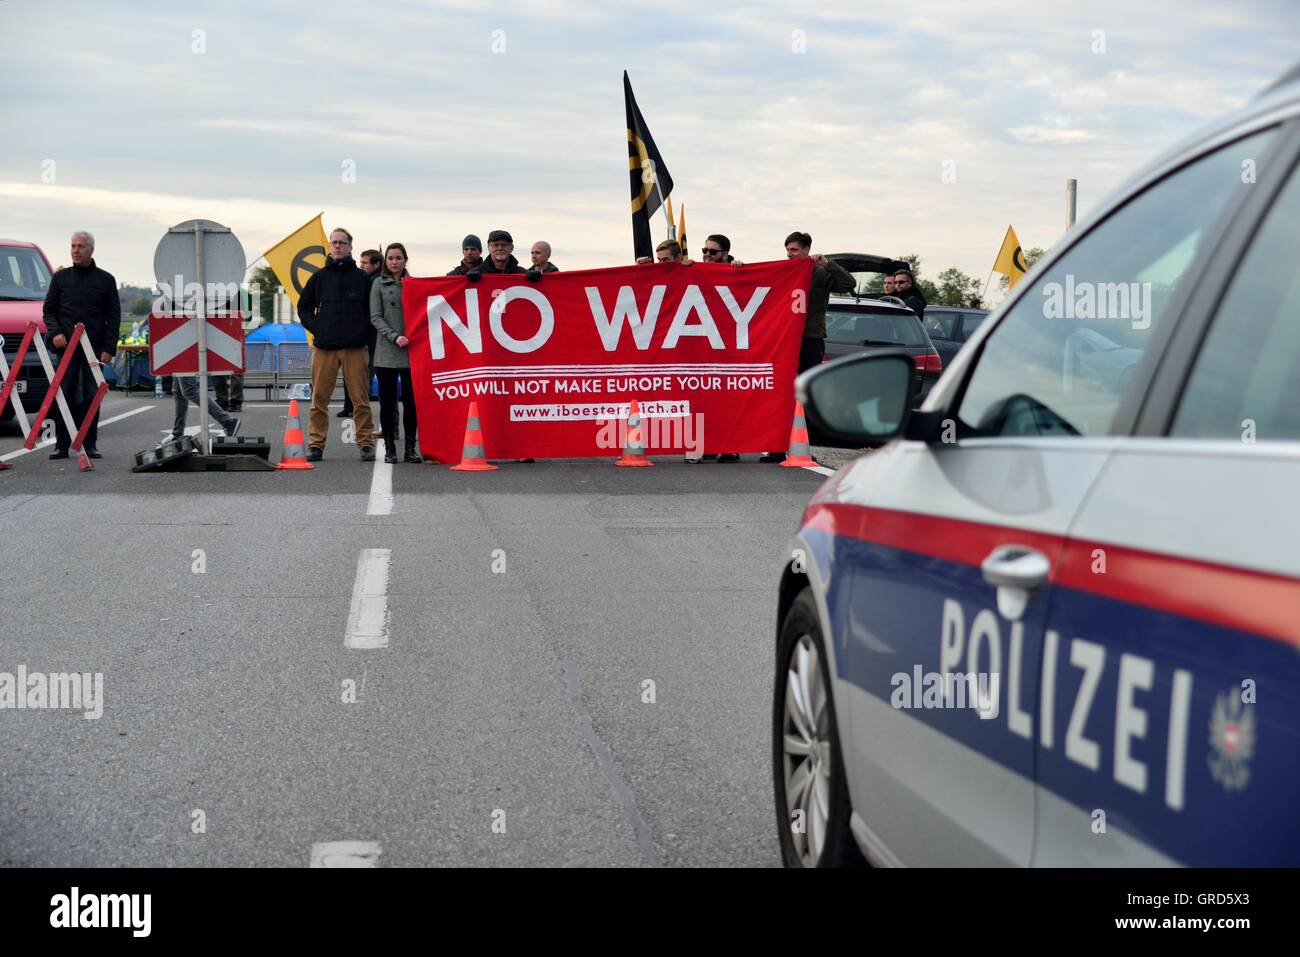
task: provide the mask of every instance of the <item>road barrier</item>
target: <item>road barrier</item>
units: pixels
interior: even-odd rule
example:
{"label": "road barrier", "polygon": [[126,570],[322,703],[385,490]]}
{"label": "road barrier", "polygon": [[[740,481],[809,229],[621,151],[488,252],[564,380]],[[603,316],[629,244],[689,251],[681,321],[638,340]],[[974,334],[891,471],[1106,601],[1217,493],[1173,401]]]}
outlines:
{"label": "road barrier", "polygon": [[245,370],[243,374],[244,385],[246,389],[262,387],[266,389],[266,400],[270,401],[276,386],[276,344],[271,342],[245,342],[244,347]]}
{"label": "road barrier", "polygon": [[295,383],[310,383],[312,377],[311,346],[305,342],[283,342],[276,345],[276,363],[275,384],[277,395],[283,390]]}
{"label": "road barrier", "polygon": [[[79,471],[92,470],[94,466],[83,448],[84,439],[108,389],[98,357],[94,353],[81,323],[76,325],[63,350],[57,370],[53,367],[47,348],[35,322],[30,322],[15,357],[14,370],[21,369],[29,347],[34,345],[49,382],[49,388],[33,420],[29,425],[16,389],[17,373],[12,374],[0,351],[0,374],[5,382],[0,389],[0,409],[6,401],[12,402],[21,428],[25,436],[24,448],[31,452],[36,446],[40,429],[56,400],[68,434],[73,436],[69,450],[77,452]],[[96,384],[96,388],[80,427],[75,421],[61,387],[75,352],[79,347],[82,351]],[[13,468],[6,463],[0,462],[0,468]]]}

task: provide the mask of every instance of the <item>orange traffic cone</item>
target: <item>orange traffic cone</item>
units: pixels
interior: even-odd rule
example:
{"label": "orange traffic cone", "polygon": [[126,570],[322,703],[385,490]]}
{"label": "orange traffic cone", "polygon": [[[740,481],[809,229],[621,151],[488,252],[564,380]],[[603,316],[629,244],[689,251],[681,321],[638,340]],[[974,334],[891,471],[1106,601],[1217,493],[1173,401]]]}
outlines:
{"label": "orange traffic cone", "polygon": [[309,470],[315,467],[305,459],[304,440],[300,422],[297,399],[291,399],[283,442],[284,448],[281,461],[277,464],[276,469],[293,470]]}
{"label": "orange traffic cone", "polygon": [[644,455],[645,448],[641,433],[639,404],[637,400],[633,399],[630,406],[629,416],[627,422],[628,429],[625,447],[622,457],[614,464],[624,467],[648,467],[654,465]]}
{"label": "orange traffic cone", "polygon": [[456,471],[485,471],[498,470],[497,466],[488,464],[485,459],[485,452],[477,402],[471,401],[467,419],[461,463],[449,468]]}
{"label": "orange traffic cone", "polygon": [[802,405],[796,401],[787,457],[781,464],[782,467],[803,467],[816,466],[817,464],[810,454],[809,442],[804,413]]}

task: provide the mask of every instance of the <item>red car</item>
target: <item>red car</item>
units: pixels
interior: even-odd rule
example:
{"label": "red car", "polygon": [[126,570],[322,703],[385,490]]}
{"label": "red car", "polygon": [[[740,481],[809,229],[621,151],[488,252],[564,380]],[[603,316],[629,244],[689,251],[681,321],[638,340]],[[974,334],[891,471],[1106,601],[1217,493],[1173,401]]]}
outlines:
{"label": "red car", "polygon": [[[48,388],[48,380],[34,348],[29,350],[21,368],[12,369],[17,350],[28,324],[35,320],[41,333],[45,331],[42,315],[43,302],[49,287],[53,271],[42,250],[32,243],[0,238],[0,337],[5,358],[17,380],[16,389],[26,410],[30,411],[39,406]],[[10,421],[14,416],[12,403],[8,401],[0,411],[0,422]]]}

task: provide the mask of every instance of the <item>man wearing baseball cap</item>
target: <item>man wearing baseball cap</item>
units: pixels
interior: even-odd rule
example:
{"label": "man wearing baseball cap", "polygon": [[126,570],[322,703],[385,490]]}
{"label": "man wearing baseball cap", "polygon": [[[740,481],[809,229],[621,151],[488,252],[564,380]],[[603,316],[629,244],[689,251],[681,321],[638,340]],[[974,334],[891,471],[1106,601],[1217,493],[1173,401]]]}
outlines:
{"label": "man wearing baseball cap", "polygon": [[448,276],[465,275],[472,270],[478,270],[482,264],[482,243],[477,235],[471,234],[464,237],[462,245],[463,258],[460,264],[447,273]]}

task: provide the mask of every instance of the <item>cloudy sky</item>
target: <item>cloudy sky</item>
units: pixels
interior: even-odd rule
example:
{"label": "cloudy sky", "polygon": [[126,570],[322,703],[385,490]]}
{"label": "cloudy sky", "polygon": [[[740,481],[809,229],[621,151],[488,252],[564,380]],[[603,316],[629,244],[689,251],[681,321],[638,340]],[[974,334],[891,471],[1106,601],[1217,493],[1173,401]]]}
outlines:
{"label": "cloudy sky", "polygon": [[815,250],[921,255],[925,275],[952,264],[984,279],[1009,222],[1026,246],[1050,246],[1064,230],[1064,180],[1078,178],[1080,215],[1136,167],[1208,120],[1242,104],[1300,58],[1300,4],[1292,0],[1036,3],[1019,0],[691,4],[549,0],[494,5],[478,0],[391,0],[385,3],[108,0],[0,0],[0,38],[5,66],[0,182],[0,236],[37,241],[56,264],[66,263],[69,231],[85,227],[98,237],[97,261],[124,282],[151,283],[153,249],[167,226],[195,217],[214,219],[234,228],[251,260],[317,212],[354,232],[358,249],[398,239],[408,245],[415,274],[441,274],[457,262],[462,235],[509,228],[523,259],[532,240],[548,239],[560,268],[617,264],[632,258],[621,76],[625,68],[675,182],[674,203],[685,202],[693,248],[712,230],[729,234],[738,259],[779,259],[783,237],[795,227],[812,233]]}

